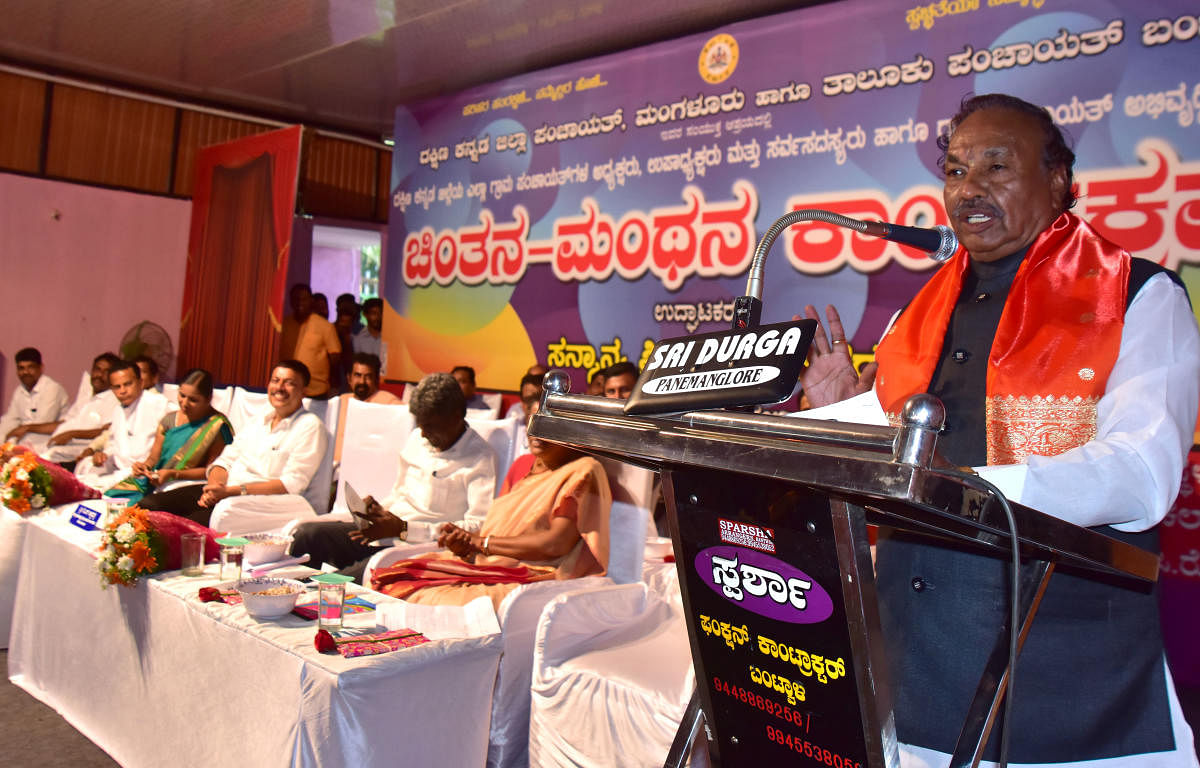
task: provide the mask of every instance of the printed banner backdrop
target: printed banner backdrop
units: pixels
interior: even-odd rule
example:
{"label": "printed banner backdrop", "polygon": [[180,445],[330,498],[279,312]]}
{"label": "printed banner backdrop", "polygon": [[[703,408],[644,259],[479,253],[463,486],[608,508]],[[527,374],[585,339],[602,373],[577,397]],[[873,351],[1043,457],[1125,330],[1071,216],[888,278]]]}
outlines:
{"label": "printed banner backdrop", "polygon": [[[945,223],[936,137],[968,93],[1007,92],[1048,107],[1075,143],[1080,215],[1131,252],[1178,270],[1196,297],[1200,277],[1200,104],[1200,22],[1195,5],[1181,0],[942,0],[930,3],[849,0],[732,25],[703,34],[546,70],[397,109],[389,245],[384,271],[389,378],[409,380],[462,363],[475,366],[480,387],[512,390],[533,361],[570,369],[579,392],[589,372],[624,358],[640,363],[655,339],[728,328],[734,297],[741,295],[758,236],[788,210],[811,207],[916,226]],[[781,234],[766,263],[763,323],[786,321],[807,304],[838,306],[857,355],[869,356],[887,320],[927,280],[932,263],[916,251],[814,222]]]}

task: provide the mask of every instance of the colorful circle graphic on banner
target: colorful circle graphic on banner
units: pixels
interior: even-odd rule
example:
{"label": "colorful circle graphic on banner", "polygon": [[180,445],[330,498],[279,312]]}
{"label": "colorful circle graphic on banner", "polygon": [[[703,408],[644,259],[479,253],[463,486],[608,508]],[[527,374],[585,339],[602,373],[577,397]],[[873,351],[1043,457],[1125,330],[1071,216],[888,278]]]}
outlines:
{"label": "colorful circle graphic on banner", "polygon": [[707,41],[700,53],[698,65],[700,75],[706,81],[713,84],[720,83],[729,78],[737,67],[739,54],[738,43],[731,35],[723,33],[714,36]]}

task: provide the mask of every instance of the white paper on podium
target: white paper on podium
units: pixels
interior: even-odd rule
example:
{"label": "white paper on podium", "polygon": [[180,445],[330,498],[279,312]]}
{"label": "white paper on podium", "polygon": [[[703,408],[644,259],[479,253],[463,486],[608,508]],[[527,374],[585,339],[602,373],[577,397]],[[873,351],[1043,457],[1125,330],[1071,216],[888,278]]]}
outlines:
{"label": "white paper on podium", "polygon": [[454,639],[485,636],[499,633],[501,629],[490,597],[479,597],[462,606],[424,605],[405,602],[378,604],[376,611],[376,621],[389,629],[409,628],[420,632],[431,640]]}
{"label": "white paper on podium", "polygon": [[793,418],[828,420],[882,426],[888,426],[887,418],[873,390],[836,403],[791,414]]}

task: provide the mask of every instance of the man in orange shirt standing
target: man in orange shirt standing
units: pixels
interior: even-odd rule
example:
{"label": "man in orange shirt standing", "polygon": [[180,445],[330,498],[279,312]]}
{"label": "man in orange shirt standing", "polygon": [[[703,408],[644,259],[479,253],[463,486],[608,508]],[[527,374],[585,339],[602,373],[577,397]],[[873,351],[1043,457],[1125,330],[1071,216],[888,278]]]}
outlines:
{"label": "man in orange shirt standing", "polygon": [[336,331],[330,321],[313,312],[313,295],[308,284],[299,283],[292,286],[290,296],[292,315],[284,319],[281,343],[281,357],[300,360],[308,367],[311,379],[303,394],[309,397],[325,397],[331,394],[330,372],[336,368],[342,348]]}

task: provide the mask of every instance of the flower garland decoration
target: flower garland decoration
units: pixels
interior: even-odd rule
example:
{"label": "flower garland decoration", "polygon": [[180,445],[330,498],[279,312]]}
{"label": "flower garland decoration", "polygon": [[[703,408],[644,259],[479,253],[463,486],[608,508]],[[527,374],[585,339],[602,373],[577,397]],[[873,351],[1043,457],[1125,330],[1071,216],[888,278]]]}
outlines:
{"label": "flower garland decoration", "polygon": [[97,565],[104,587],[113,584],[129,587],[135,586],[140,575],[153,573],[160,570],[160,565],[166,561],[165,544],[160,534],[151,524],[147,511],[137,506],[133,506],[110,518],[102,532],[99,561]]}
{"label": "flower garland decoration", "polygon": [[50,473],[38,461],[34,454],[17,450],[17,446],[10,443],[0,446],[0,455],[3,459],[3,463],[0,467],[0,501],[10,509],[22,515],[26,515],[45,507],[50,499],[53,483]]}

